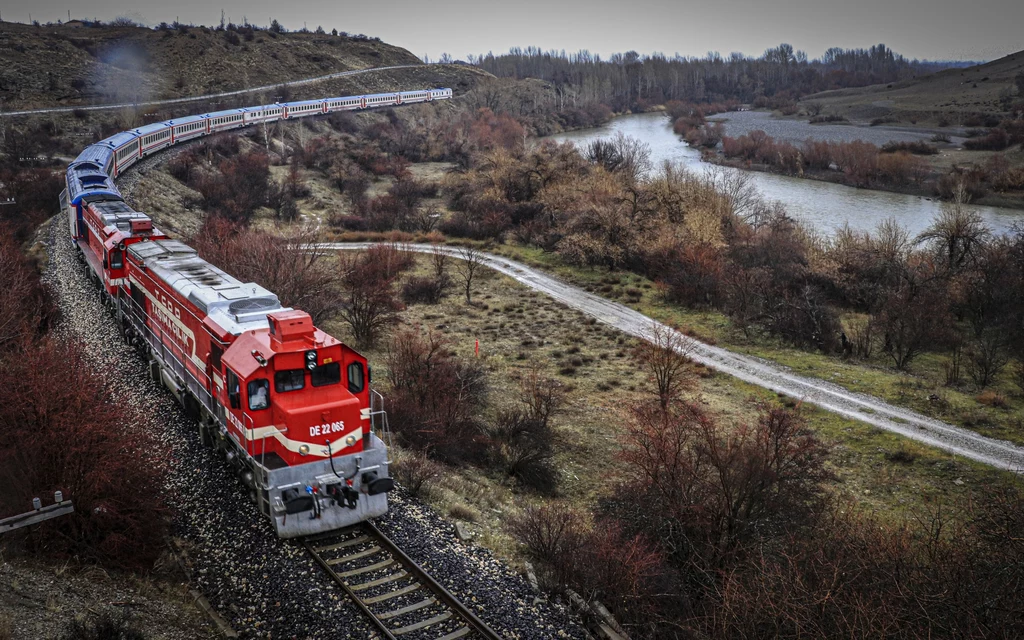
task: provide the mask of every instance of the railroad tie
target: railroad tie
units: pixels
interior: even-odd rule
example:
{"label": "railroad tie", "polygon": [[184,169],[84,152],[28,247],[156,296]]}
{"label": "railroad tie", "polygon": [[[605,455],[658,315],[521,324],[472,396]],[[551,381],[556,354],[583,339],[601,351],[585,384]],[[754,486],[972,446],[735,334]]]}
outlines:
{"label": "railroad tie", "polygon": [[355,585],[348,585],[352,591],[359,591],[398,580],[409,575],[405,570],[401,570],[398,572],[379,579],[364,583],[360,583]]}
{"label": "railroad tie", "polygon": [[432,618],[413,624],[392,630],[392,634],[397,636],[402,635],[425,628],[449,619],[454,615],[449,611],[445,612]]}
{"label": "railroad tie", "polygon": [[366,550],[350,555],[332,559],[327,561],[329,565],[335,566],[333,565],[341,564],[356,560],[365,557],[373,555],[381,551],[380,546],[374,546]]}
{"label": "railroad tie", "polygon": [[395,591],[388,592],[384,594],[363,600],[364,603],[368,605],[383,602],[394,598],[398,596],[407,594],[422,588],[421,584],[415,582],[411,584]]}
{"label": "railroad tie", "polygon": [[378,619],[385,620],[421,609],[437,602],[436,598],[428,597],[421,601],[401,608],[385,612],[386,613],[377,614]]}

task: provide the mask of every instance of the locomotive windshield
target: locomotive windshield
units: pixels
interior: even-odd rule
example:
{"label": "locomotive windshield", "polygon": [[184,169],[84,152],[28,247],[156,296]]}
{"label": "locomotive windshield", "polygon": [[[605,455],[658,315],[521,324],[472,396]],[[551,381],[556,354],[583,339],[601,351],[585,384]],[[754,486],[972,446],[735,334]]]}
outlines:
{"label": "locomotive windshield", "polygon": [[339,383],[341,378],[340,364],[335,362],[322,365],[316,368],[311,371],[311,382],[314,387],[320,387]]}
{"label": "locomotive windshield", "polygon": [[274,385],[275,391],[279,393],[304,389],[305,383],[305,369],[294,369],[275,372],[274,380]]}

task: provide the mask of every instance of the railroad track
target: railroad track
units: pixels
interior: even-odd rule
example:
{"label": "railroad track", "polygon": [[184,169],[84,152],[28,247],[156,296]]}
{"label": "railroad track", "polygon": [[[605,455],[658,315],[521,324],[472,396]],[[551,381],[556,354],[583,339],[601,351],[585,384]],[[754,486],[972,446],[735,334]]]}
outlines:
{"label": "railroad track", "polygon": [[306,549],[378,628],[382,636],[389,640],[454,640],[458,638],[493,640],[501,640],[501,636],[491,629],[461,602],[439,584],[371,523],[365,522],[350,528],[307,538],[303,542]]}

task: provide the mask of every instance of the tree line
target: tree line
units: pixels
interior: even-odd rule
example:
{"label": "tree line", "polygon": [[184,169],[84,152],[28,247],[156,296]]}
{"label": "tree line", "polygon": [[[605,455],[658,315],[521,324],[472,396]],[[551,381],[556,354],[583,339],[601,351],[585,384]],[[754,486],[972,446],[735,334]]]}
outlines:
{"label": "tree line", "polygon": [[756,57],[733,53],[726,57],[714,52],[702,58],[677,56],[669,57],[662,54],[641,55],[634,51],[614,55],[606,60],[591,52],[543,51],[537,47],[513,48],[506,54],[471,56],[470,62],[499,77],[541,79],[554,84],[560,108],[600,102],[619,112],[672,101],[719,102],[734,99],[750,104],[760,97],[786,96],[794,98],[826,90],[900,81],[961,64],[907,59],[881,44],[865,49],[830,48],[820,59],[812,59],[788,44],[781,44]]}

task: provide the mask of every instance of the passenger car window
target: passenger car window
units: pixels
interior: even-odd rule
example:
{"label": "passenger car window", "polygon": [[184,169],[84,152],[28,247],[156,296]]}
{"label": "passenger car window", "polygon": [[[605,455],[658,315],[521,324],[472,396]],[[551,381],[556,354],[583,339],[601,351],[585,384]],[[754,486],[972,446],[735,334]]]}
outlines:
{"label": "passenger car window", "polygon": [[269,381],[266,379],[257,379],[248,383],[247,387],[249,400],[249,410],[262,410],[269,407]]}
{"label": "passenger car window", "polygon": [[311,371],[311,382],[314,387],[319,387],[339,383],[341,378],[340,363],[330,363],[317,367]]}
{"label": "passenger car window", "polygon": [[279,393],[297,390],[304,388],[305,378],[305,370],[300,369],[279,371],[275,373],[274,382],[275,391]]}

